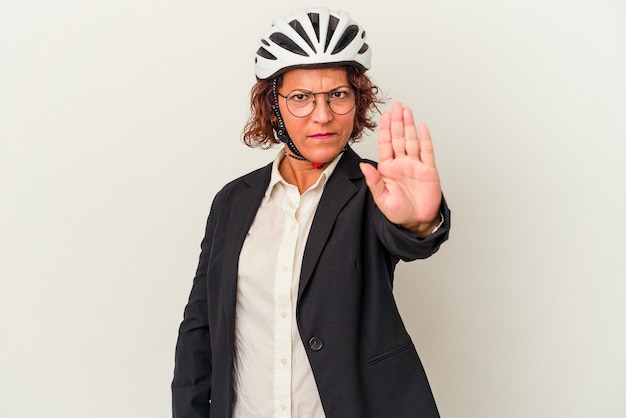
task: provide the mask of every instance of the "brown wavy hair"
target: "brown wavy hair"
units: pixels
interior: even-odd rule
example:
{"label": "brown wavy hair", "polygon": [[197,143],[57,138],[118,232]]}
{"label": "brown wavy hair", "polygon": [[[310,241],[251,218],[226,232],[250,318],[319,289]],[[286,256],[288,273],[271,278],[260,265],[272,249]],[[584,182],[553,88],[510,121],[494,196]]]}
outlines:
{"label": "brown wavy hair", "polygon": [[[243,131],[243,142],[250,147],[269,148],[281,142],[274,135],[277,119],[272,109],[273,100],[273,93],[272,89],[273,79],[259,79],[251,89],[250,102],[250,115]],[[377,125],[374,119],[374,112],[380,113],[378,106],[386,101],[379,94],[379,90],[365,73],[351,66],[344,66],[350,86],[356,91],[356,112],[353,130],[349,142],[356,142],[362,137],[364,129],[373,130]],[[281,74],[276,80],[278,89],[282,84],[283,78]]]}

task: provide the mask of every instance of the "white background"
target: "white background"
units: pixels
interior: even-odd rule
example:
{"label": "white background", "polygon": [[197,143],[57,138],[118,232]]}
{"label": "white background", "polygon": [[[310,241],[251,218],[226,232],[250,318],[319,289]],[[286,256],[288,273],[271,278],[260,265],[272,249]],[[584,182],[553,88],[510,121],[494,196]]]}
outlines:
{"label": "white background", "polygon": [[[247,114],[257,40],[275,16],[312,3],[300,1],[175,1],[122,0],[62,1],[0,0],[0,417],[21,417],[169,417],[174,344],[196,264],[205,221],[212,198],[226,182],[272,160],[275,151],[248,150],[239,139]],[[396,289],[399,305],[425,365],[443,418],[626,417],[626,231],[625,144],[626,4],[622,0],[438,1],[342,1],[326,5],[347,11],[366,28],[374,55],[371,76],[387,96],[411,106],[419,120],[430,124],[445,194],[453,212],[451,238],[432,259],[398,266]],[[375,133],[355,148],[361,155],[376,159]]]}

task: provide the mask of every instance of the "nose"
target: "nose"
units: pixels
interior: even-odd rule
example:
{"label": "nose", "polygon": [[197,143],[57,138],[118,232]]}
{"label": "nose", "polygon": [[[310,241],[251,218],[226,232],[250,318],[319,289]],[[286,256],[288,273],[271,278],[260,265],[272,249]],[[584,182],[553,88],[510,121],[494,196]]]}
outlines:
{"label": "nose", "polygon": [[330,108],[328,101],[328,97],[325,93],[322,97],[316,97],[313,111],[311,115],[313,121],[320,123],[326,123],[333,119],[333,113]]}

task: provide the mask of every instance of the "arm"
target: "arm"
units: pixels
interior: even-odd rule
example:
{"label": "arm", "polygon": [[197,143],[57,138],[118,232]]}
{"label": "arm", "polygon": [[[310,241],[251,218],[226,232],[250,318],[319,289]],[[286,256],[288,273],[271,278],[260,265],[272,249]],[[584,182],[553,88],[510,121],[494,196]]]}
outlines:
{"label": "arm", "polygon": [[210,414],[211,382],[212,371],[211,358],[211,347],[208,318],[207,295],[207,271],[211,249],[211,243],[214,231],[215,217],[212,209],[207,224],[204,238],[201,245],[201,253],[188,302],[185,308],[183,321],[180,326],[175,355],[175,362],[174,375],[171,387],[172,391],[172,409],[174,418],[208,418]]}
{"label": "arm", "polygon": [[440,211],[443,218],[443,222],[436,231],[425,237],[417,235],[406,229],[392,223],[378,210],[374,210],[374,228],[379,239],[391,254],[404,261],[411,261],[417,259],[423,259],[428,257],[435,253],[439,248],[448,238],[450,226],[450,211],[442,195]]}

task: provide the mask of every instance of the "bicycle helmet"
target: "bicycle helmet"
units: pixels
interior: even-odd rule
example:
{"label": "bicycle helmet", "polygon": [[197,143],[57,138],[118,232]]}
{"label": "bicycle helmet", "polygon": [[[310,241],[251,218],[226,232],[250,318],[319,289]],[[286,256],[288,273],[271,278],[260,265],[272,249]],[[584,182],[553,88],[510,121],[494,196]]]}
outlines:
{"label": "bicycle helmet", "polygon": [[324,7],[316,7],[307,9],[299,9],[292,12],[287,16],[274,19],[273,24],[260,40],[261,47],[256,51],[255,68],[256,76],[260,79],[274,78],[287,70],[294,68],[315,68],[338,65],[351,65],[364,72],[371,68],[371,50],[365,41],[366,35],[364,29],[349,17],[348,13],[341,11],[332,11]]}

